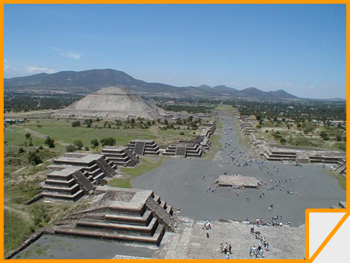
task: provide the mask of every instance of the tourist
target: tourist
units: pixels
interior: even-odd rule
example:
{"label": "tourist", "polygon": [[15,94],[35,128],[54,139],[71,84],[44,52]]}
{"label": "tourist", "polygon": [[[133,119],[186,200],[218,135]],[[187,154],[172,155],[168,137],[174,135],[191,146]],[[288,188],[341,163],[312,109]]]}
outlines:
{"label": "tourist", "polygon": [[250,247],[249,250],[249,256],[251,257],[253,254],[253,247]]}

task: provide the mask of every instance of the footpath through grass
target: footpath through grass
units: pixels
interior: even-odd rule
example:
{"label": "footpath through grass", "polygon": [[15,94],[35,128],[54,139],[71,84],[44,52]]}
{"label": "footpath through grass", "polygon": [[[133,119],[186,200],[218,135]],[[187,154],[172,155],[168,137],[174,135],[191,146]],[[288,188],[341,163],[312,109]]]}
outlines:
{"label": "footpath through grass", "polygon": [[156,156],[158,157],[149,157],[145,158],[145,157],[141,158],[141,164],[140,164],[134,168],[125,167],[121,168],[120,168],[123,174],[124,172],[125,176],[126,177],[120,178],[115,178],[109,181],[108,184],[109,186],[127,188],[132,188],[130,181],[134,178],[154,169],[160,165],[161,165],[163,159],[164,158]]}

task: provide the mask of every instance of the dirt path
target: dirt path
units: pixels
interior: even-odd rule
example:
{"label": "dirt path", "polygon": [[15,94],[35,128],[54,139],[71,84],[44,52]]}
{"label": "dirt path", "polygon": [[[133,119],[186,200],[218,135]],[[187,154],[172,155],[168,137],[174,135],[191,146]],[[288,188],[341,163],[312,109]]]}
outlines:
{"label": "dirt path", "polygon": [[162,144],[164,142],[162,137],[159,133],[158,131],[158,127],[156,126],[151,126],[150,129],[157,138],[156,141],[159,143],[157,144]]}
{"label": "dirt path", "polygon": [[[47,135],[45,135],[36,131],[32,130],[28,128],[24,128],[24,130],[31,133],[35,136],[43,139],[46,139]],[[66,143],[59,141],[54,141],[63,146],[67,146],[71,144],[67,143]]]}

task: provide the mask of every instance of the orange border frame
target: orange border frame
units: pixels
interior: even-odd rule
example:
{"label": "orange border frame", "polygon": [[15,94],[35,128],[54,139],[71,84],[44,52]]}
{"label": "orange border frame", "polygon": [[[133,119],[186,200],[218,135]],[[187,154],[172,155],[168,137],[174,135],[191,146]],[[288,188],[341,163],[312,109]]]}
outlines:
{"label": "orange border frame", "polygon": [[[345,209],[307,209],[305,212],[306,219],[305,224],[305,260],[301,259],[296,259],[288,260],[288,262],[313,262],[334,235],[349,216],[350,214],[350,208]],[[277,0],[248,0],[244,1],[240,0],[221,0],[217,1],[207,0],[192,0],[190,1],[182,0],[103,0],[100,2],[92,0],[23,0],[1,0],[0,12],[1,18],[1,43],[2,51],[4,51],[4,5],[7,4],[114,4],[112,3],[119,4],[346,4],[346,11],[348,15],[350,10],[349,0],[338,1],[324,0],[291,0],[287,1]],[[311,257],[309,254],[309,217],[310,213],[340,213],[346,213]],[[349,28],[350,20],[347,15],[346,22],[347,41],[346,48],[348,52],[349,45]],[[0,247],[0,254],[4,256],[4,237],[3,228],[2,228],[0,239],[2,245]],[[3,205],[4,199],[4,184],[3,180],[0,180],[0,190],[1,194],[0,199]],[[4,145],[2,144],[0,148],[0,154],[2,161],[2,165],[0,165],[2,174],[4,173],[3,165]],[[3,114],[4,102],[3,98],[0,102],[1,111],[0,116],[1,125],[3,122],[4,116]],[[83,263],[87,260],[53,260],[56,262],[65,262],[70,261],[78,263],[79,262]],[[277,259],[267,259],[263,262],[284,262],[287,260]],[[349,191],[350,181],[347,179],[346,185],[347,189],[347,200],[349,200]],[[1,64],[0,78],[4,79],[4,65]],[[4,209],[2,209],[0,213],[0,220],[3,226],[4,214]],[[219,260],[196,260],[202,262],[217,261],[221,261]],[[2,62],[4,60],[4,52],[1,52],[0,57]],[[3,83],[0,87],[1,94],[3,95],[4,91]],[[350,107],[347,102],[346,109],[348,114],[350,111]],[[1,140],[4,141],[4,134],[0,133]],[[245,262],[256,261],[253,259],[246,259]],[[150,262],[156,259],[151,259],[149,260],[145,260],[142,262]],[[98,262],[107,262],[104,260],[92,260]],[[348,66],[349,54],[347,51],[347,64]],[[347,113],[347,123],[349,123],[350,118]],[[171,260],[174,262],[180,262],[184,260]],[[348,92],[346,98],[348,100],[350,96]],[[347,162],[348,164],[350,159],[347,155]],[[167,261],[164,259],[160,259],[156,261]],[[347,143],[347,150],[349,147],[349,140]],[[347,129],[347,135],[350,133]],[[23,260],[26,261],[34,261],[32,260]]]}

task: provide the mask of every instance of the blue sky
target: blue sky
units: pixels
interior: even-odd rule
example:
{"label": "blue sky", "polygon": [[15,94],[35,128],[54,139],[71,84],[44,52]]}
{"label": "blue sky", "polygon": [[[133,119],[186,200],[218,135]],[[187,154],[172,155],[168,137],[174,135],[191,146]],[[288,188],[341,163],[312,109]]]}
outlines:
{"label": "blue sky", "polygon": [[346,98],[346,5],[340,5],[4,5],[4,74],[7,78],[34,74],[42,72],[52,73],[60,71],[71,70],[77,71],[100,68],[111,68],[123,71],[135,78],[151,82],[159,82],[177,86],[224,85],[239,89],[254,87],[267,91],[283,89],[297,96],[317,98]]}

